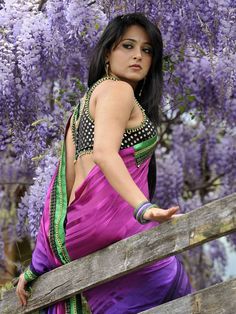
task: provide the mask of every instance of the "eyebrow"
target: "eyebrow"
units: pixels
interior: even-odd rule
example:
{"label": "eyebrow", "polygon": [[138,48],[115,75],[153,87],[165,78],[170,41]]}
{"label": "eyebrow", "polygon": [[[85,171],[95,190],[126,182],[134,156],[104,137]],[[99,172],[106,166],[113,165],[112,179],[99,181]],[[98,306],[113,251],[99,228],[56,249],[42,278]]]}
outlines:
{"label": "eyebrow", "polygon": [[[135,42],[138,42],[135,40],[130,38],[126,38],[121,41],[128,40]],[[148,45],[152,46],[150,42],[144,42],[144,44],[148,44]]]}

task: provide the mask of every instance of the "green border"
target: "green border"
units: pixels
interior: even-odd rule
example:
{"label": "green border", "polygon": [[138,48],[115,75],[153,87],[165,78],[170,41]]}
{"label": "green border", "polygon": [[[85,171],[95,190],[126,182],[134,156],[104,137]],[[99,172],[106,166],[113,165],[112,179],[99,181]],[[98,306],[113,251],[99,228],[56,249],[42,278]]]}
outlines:
{"label": "green border", "polygon": [[134,154],[137,166],[140,166],[143,161],[144,161],[151,156],[154,151],[155,150],[158,139],[157,135],[149,139],[135,145],[133,147],[135,151],[135,153]]}
{"label": "green border", "polygon": [[67,213],[67,200],[66,177],[66,170],[65,147],[65,143],[63,143],[60,163],[57,177],[56,194],[56,208],[54,220],[54,233],[56,248],[61,261],[64,264],[69,263],[71,260],[65,246],[65,235],[64,224]]}
{"label": "green border", "polygon": [[[66,264],[72,261],[71,260],[65,245],[65,234],[64,223],[66,218],[68,202],[67,201],[66,176],[66,165],[65,146],[65,142],[63,142],[60,161],[58,170],[53,186],[50,197],[50,243],[53,251],[62,264]],[[71,314],[82,314],[83,312],[81,302],[78,302],[78,298],[76,295],[65,300],[66,313]]]}

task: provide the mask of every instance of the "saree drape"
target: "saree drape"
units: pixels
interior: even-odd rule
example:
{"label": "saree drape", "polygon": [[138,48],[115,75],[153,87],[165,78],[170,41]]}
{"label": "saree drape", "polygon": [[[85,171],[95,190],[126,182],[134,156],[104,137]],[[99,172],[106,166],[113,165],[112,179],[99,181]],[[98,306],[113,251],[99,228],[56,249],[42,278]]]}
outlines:
{"label": "saree drape", "polygon": [[[157,221],[142,225],[136,221],[133,215],[133,209],[111,186],[97,164],[92,168],[85,179],[76,190],[74,200],[68,207],[66,191],[66,173],[65,144],[64,140],[60,161],[49,187],[35,247],[29,269],[24,273],[29,282],[38,276],[59,266],[94,252],[120,240],[157,226]],[[89,290],[83,293],[90,306],[92,313],[99,314],[115,314],[136,313],[192,292],[192,288],[182,265],[176,257],[169,257],[132,273]],[[131,147],[120,150],[119,153],[129,172],[134,181],[147,198],[149,198],[148,183],[148,166],[157,142],[157,136]],[[76,296],[64,301],[60,302],[41,311],[48,314],[82,313],[80,296]],[[69,125],[69,120],[66,127],[65,138]],[[104,265],[97,265],[98,268]]]}

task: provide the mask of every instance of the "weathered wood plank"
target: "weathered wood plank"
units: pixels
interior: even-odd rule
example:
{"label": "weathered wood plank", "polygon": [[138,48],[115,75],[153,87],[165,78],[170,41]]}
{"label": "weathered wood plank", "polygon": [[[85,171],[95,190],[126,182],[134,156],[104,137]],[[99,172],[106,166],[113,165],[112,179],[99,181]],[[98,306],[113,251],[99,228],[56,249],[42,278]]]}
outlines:
{"label": "weathered wood plank", "polygon": [[29,300],[27,308],[23,310],[19,305],[14,291],[10,291],[4,295],[3,299],[0,303],[0,313],[4,314],[11,313],[27,313],[71,296],[92,287],[115,278],[158,260],[178,253],[229,233],[236,231],[236,192],[234,194],[208,204],[189,213],[162,224],[150,230],[121,241],[114,244],[106,248],[56,269],[41,276],[33,285],[33,293]]}
{"label": "weathered wood plank", "polygon": [[236,278],[201,290],[200,290],[192,294],[175,300],[142,312],[140,314],[177,314],[236,314]]}

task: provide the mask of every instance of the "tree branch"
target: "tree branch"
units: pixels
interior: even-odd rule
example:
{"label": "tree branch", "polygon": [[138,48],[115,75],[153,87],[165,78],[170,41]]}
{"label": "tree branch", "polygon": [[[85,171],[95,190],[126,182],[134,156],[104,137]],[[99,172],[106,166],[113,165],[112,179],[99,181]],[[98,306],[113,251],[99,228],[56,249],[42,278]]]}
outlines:
{"label": "tree branch", "polygon": [[216,180],[217,181],[220,178],[224,176],[225,174],[226,173],[222,174],[221,174],[212,179],[208,181],[203,184],[196,186],[192,188],[189,188],[188,191],[194,192],[198,190],[206,189],[212,186]]}
{"label": "tree branch", "polygon": [[46,0],[41,0],[38,6],[38,11],[42,11],[44,4],[48,1]]}

